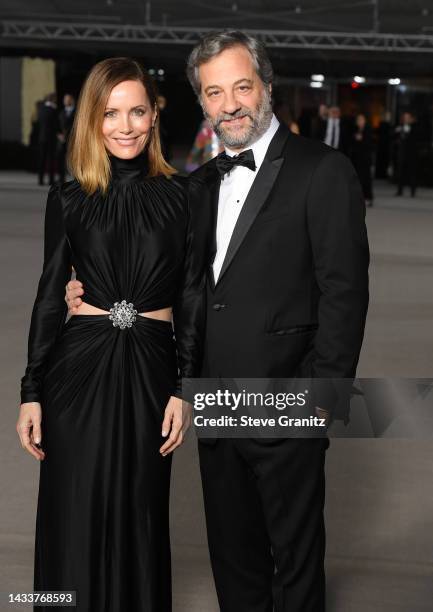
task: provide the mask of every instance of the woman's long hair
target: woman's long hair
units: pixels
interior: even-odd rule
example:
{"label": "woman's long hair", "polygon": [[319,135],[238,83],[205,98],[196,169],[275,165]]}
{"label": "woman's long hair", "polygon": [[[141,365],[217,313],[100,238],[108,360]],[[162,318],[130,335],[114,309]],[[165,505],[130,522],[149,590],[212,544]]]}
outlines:
{"label": "woman's long hair", "polygon": [[106,105],[112,89],[122,81],[133,80],[141,82],[145,89],[152,109],[157,109],[157,114],[154,126],[150,131],[146,147],[148,152],[149,166],[149,176],[163,175],[167,176],[177,173],[175,169],[166,162],[162,154],[160,140],[159,115],[157,104],[157,92],[153,81],[141,65],[135,60],[125,57],[119,57],[106,59],[96,64],[91,70],[87,77],[80,94],[75,117],[68,145],[68,167],[71,173],[78,181],[87,193],[92,194],[99,188],[102,192],[106,192],[111,176],[111,166],[108,154],[103,141],[102,127]]}

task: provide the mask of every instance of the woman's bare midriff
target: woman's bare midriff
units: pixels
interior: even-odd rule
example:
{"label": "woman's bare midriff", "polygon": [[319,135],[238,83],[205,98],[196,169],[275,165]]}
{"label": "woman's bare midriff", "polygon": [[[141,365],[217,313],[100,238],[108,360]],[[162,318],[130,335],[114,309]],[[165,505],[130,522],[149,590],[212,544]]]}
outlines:
{"label": "woman's bare midriff", "polygon": [[[168,321],[172,321],[172,308],[170,307],[161,309],[142,313],[138,313],[140,316],[162,320]],[[86,303],[82,302],[73,315],[74,316],[82,314],[109,314],[109,311],[103,310]]]}

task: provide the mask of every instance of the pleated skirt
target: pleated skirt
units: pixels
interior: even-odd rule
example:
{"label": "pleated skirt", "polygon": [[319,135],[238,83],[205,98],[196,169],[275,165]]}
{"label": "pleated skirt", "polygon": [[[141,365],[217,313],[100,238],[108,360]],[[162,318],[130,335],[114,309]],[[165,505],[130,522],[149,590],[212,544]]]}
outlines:
{"label": "pleated skirt", "polygon": [[[41,463],[36,523],[34,570],[34,590],[75,590],[78,612],[171,612],[171,582],[169,520],[169,498],[171,454],[164,457],[158,452],[165,439],[160,436],[163,415],[176,375],[176,352],[171,323],[139,316],[133,326],[124,330],[114,327],[106,315],[75,315],[66,323],[52,353],[45,376],[42,405],[42,446],[46,455]],[[35,610],[50,612],[53,607],[35,606]]]}

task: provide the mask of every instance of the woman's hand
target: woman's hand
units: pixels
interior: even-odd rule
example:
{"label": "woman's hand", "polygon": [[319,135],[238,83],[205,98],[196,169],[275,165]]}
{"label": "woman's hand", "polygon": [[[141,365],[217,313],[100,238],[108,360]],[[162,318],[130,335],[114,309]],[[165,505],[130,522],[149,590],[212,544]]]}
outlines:
{"label": "woman's hand", "polygon": [[29,402],[21,404],[19,417],[17,422],[16,429],[20,438],[22,447],[38,460],[42,460],[46,457],[44,451],[36,446],[40,444],[42,439],[41,425],[42,415],[41,405],[37,402]]}
{"label": "woman's hand", "polygon": [[160,453],[165,456],[183,443],[186,432],[191,424],[192,406],[181,399],[171,396],[166,407],[162,427],[162,437],[169,437],[160,449]]}

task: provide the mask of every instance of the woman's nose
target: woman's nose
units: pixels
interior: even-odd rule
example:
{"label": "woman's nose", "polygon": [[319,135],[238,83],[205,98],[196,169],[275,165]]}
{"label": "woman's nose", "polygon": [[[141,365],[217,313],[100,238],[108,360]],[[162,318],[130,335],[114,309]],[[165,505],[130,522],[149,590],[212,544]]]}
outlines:
{"label": "woman's nose", "polygon": [[123,133],[128,133],[132,131],[132,130],[129,118],[128,116],[121,118],[121,124],[119,127],[119,131],[121,131]]}

